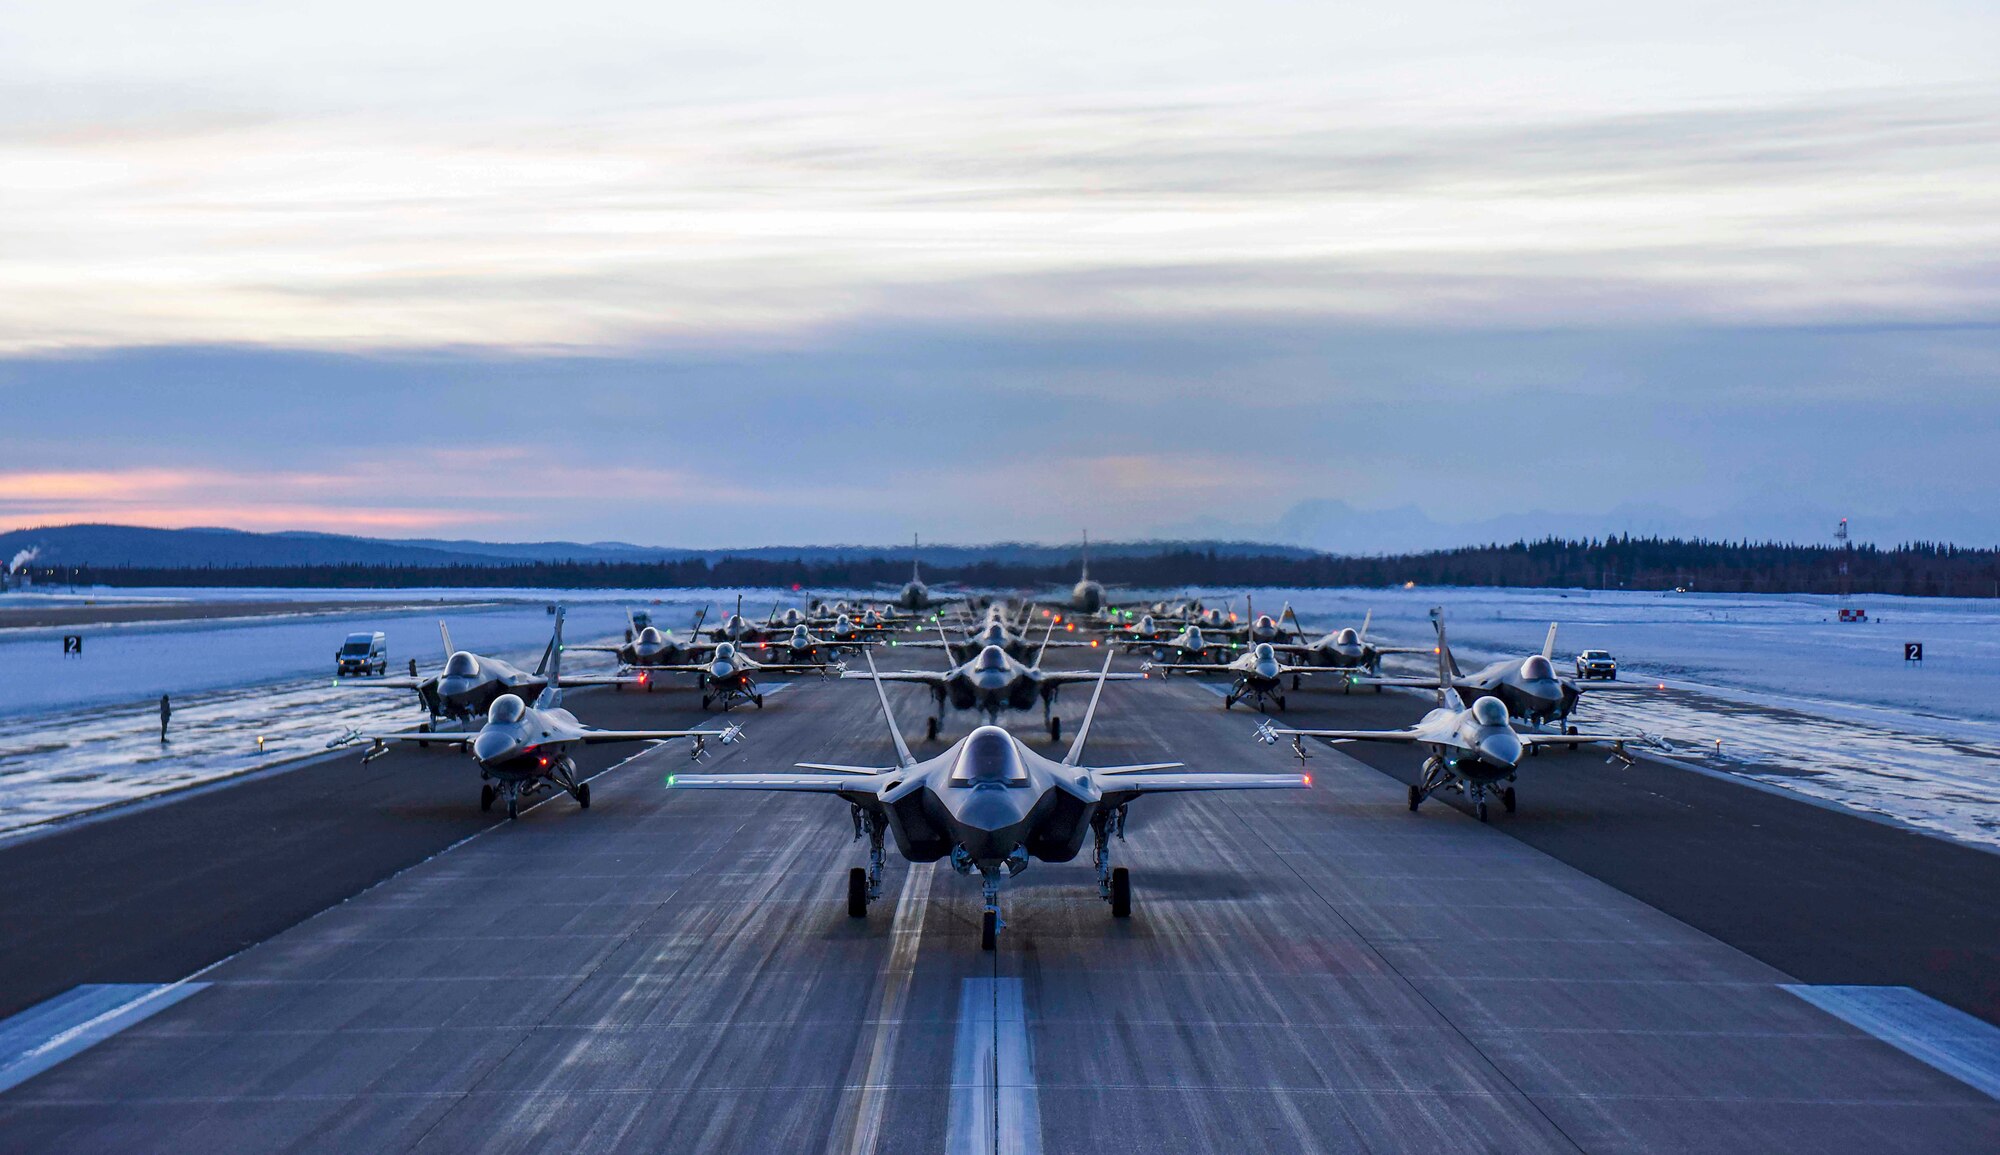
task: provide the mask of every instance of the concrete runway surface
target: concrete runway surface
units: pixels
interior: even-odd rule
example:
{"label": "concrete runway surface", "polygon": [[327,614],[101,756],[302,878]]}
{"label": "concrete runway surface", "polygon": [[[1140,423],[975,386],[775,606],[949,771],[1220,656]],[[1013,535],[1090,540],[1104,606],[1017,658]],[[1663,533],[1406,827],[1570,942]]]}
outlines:
{"label": "concrete runway surface", "polygon": [[[1614,768],[1586,755],[1537,758],[1522,771],[1520,814],[1483,826],[1441,799],[1408,814],[1397,759],[1313,749],[1314,790],[1141,798],[1117,854],[1134,872],[1134,917],[1112,920],[1087,863],[1037,865],[1004,892],[1000,950],[978,950],[978,887],[940,864],[912,868],[892,856],[884,897],[863,921],[845,916],[844,871],[864,859],[843,805],[822,797],[666,790],[666,775],[694,772],[677,742],[620,763],[629,750],[598,751],[589,812],[560,796],[509,824],[478,814],[473,766],[453,753],[402,751],[362,768],[358,753],[0,845],[9,961],[0,988],[9,1015],[84,983],[169,983],[193,974],[206,986],[0,1094],[0,1147],[12,1150],[1103,1152],[1262,1151],[1989,1151],[2000,1149],[2000,1102],[1786,990],[1795,983],[1905,984],[1991,968],[1998,857],[1669,767]],[[1148,682],[1108,687],[1088,762],[1183,760],[1196,769],[1279,771],[1290,753],[1251,742],[1254,719],[1195,684]],[[891,756],[867,685],[805,680],[743,714],[749,737],[700,769],[765,770],[806,759],[880,764]],[[1423,710],[1417,698],[1303,691],[1285,720],[1324,725],[1401,724]],[[682,724],[699,718],[689,692],[574,695],[576,713],[594,725]],[[1979,981],[1951,979],[1935,995],[1993,1017]],[[905,734],[922,734],[923,704],[894,692]]]}

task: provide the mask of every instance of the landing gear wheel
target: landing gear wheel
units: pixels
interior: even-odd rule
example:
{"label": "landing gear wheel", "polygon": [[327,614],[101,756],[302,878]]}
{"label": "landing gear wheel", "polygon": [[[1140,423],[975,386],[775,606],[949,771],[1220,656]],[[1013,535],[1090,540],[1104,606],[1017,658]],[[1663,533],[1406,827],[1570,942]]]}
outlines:
{"label": "landing gear wheel", "polygon": [[711,698],[707,695],[702,696],[700,705],[703,710],[707,710],[710,708]]}
{"label": "landing gear wheel", "polygon": [[847,881],[847,906],[849,916],[853,918],[863,918],[867,915],[868,895],[867,871],[861,867],[850,868]]}
{"label": "landing gear wheel", "polygon": [[510,820],[518,818],[518,797],[514,796],[510,796],[507,800],[507,815]]}
{"label": "landing gear wheel", "polygon": [[1501,799],[1504,811],[1509,814],[1515,813],[1517,806],[1516,790],[1512,787],[1508,787],[1501,792]]}
{"label": "landing gear wheel", "polygon": [[761,693],[754,695],[755,705],[761,710],[764,705],[764,700],[763,695]]}
{"label": "landing gear wheel", "polygon": [[1566,727],[1565,732],[1571,736],[1575,736],[1579,734],[1579,730],[1576,726],[1572,725]]}
{"label": "landing gear wheel", "polygon": [[1052,742],[1060,742],[1062,735],[1062,720],[1059,716],[1051,719],[1049,723],[1049,733]]}
{"label": "landing gear wheel", "polygon": [[1300,675],[1294,674],[1291,680],[1291,689],[1296,690],[1301,689],[1301,679]]}
{"label": "landing gear wheel", "polygon": [[496,797],[496,790],[490,785],[482,785],[480,795],[480,809],[482,813],[490,812]]}
{"label": "landing gear wheel", "polygon": [[1276,700],[1278,710],[1282,712],[1287,709],[1286,699],[1283,695],[1279,695]]}
{"label": "landing gear wheel", "polygon": [[982,917],[981,948],[986,951],[992,951],[996,949],[997,940],[998,918],[997,912],[989,910],[984,912]]}
{"label": "landing gear wheel", "polygon": [[1476,804],[1475,811],[1477,819],[1482,823],[1486,823],[1489,817],[1488,812],[1488,804],[1482,800]]}
{"label": "landing gear wheel", "polygon": [[940,728],[940,720],[936,717],[931,717],[927,719],[926,728],[926,741],[937,741]]}
{"label": "landing gear wheel", "polygon": [[1229,710],[1233,708],[1235,700],[1233,697],[1225,697],[1225,710]]}
{"label": "landing gear wheel", "polygon": [[1411,812],[1417,811],[1423,799],[1419,787],[1411,784],[1408,788],[1408,807]]}
{"label": "landing gear wheel", "polygon": [[1111,897],[1112,915],[1116,918],[1129,918],[1131,913],[1131,888],[1129,870],[1124,867],[1114,867],[1111,877]]}
{"label": "landing gear wheel", "polygon": [[580,808],[587,810],[590,806],[590,791],[588,783],[580,783],[573,794]]}

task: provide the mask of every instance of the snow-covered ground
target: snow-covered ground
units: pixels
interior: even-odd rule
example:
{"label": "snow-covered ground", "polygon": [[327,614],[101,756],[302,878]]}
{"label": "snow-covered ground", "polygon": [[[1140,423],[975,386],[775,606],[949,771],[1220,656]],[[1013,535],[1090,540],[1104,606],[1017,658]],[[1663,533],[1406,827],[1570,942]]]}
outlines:
{"label": "snow-covered ground", "polygon": [[[455,645],[533,667],[549,637],[548,591],[398,591],[396,605],[424,597],[450,599],[450,603],[419,612],[382,612],[348,591],[208,591],[140,591],[172,600],[246,601],[245,592],[270,600],[358,602],[354,612],[0,631],[0,834],[71,814],[243,773],[324,749],[329,738],[348,728],[413,725],[424,717],[413,693],[363,688],[366,678],[339,685],[333,675],[333,652],[348,632],[380,629],[390,634],[391,674],[405,674],[412,656],[424,673],[434,673],[444,660],[437,619],[448,622]],[[734,606],[734,591],[588,592],[558,594],[567,609],[566,640],[576,643],[621,636],[627,607],[651,611],[656,623],[684,633],[701,605],[715,604],[709,619]],[[169,743],[159,743],[157,705],[161,692],[173,698]],[[61,656],[60,636],[77,631],[87,638],[82,658]],[[576,656],[569,669],[609,668],[607,656]],[[23,594],[4,601],[23,605]]]}
{"label": "snow-covered ground", "polygon": [[[1849,601],[1809,595],[1722,595],[1579,591],[1422,588],[1385,590],[1259,591],[1249,596],[1258,612],[1276,612],[1288,599],[1310,632],[1355,625],[1372,609],[1374,637],[1419,646],[1434,640],[1428,611],[1441,606],[1462,668],[1540,650],[1549,622],[1560,622],[1556,664],[1563,673],[1579,648],[1608,648],[1620,661],[1623,681],[1666,686],[1671,693],[1625,690],[1586,694],[1579,719],[1680,738],[1679,759],[1880,815],[1971,843],[2000,849],[2000,600],[1857,597]],[[1842,623],[1836,613],[1843,603],[1866,608],[1870,622]],[[1915,665],[1902,659],[1904,641],[1924,642],[1925,661]],[[1409,658],[1396,667],[1412,673],[1427,666],[1428,659]]]}

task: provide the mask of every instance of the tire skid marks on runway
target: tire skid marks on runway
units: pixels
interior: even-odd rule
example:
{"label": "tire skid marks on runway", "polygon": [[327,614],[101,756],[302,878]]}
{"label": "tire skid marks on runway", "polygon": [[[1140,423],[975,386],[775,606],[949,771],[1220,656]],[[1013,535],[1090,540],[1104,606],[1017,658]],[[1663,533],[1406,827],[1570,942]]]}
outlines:
{"label": "tire skid marks on runway", "polygon": [[867,1035],[854,1063],[862,1070],[860,1084],[850,1083],[843,1095],[855,1105],[835,1130],[828,1146],[829,1155],[874,1155],[888,1103],[887,1079],[892,1062],[897,1031],[905,1010],[914,973],[930,891],[936,871],[936,864],[911,864],[892,920],[890,950],[883,966],[877,1002],[873,1010],[874,1031]]}
{"label": "tire skid marks on runway", "polygon": [[946,1149],[948,1155],[1041,1155],[1041,1129],[1031,1047],[1027,1031],[1023,981],[1019,978],[969,978],[962,981],[955,1039]]}

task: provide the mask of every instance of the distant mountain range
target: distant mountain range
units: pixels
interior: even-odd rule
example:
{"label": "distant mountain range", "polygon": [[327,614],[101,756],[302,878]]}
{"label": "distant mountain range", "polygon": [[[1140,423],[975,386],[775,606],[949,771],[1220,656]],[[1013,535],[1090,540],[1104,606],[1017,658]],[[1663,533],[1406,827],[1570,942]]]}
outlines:
{"label": "distant mountain range", "polygon": [[[0,532],[0,562],[30,556],[29,567],[243,568],[348,565],[444,566],[542,562],[655,562],[701,558],[711,563],[723,557],[823,562],[850,559],[913,557],[911,546],[775,546],[730,551],[641,546],[622,542],[539,542],[517,543],[430,539],[386,539],[308,532],[257,533],[223,528],[164,529],[109,525],[70,525]],[[976,546],[926,545],[913,554],[927,565],[955,568],[984,562],[1017,566],[1066,564],[1079,556],[1076,544],[1000,543]],[[1245,541],[1198,540],[1091,543],[1092,559],[1156,555],[1170,550],[1193,549],[1232,556],[1310,557],[1318,550]]]}

